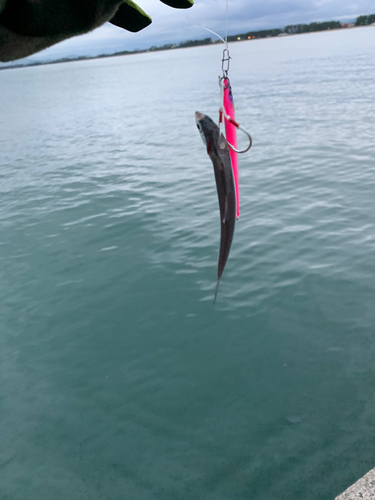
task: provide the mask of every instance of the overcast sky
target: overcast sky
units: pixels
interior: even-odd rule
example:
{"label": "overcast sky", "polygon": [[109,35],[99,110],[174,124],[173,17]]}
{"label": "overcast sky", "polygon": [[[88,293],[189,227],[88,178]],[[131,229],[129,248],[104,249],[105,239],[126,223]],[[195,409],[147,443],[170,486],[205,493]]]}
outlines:
{"label": "overcast sky", "polygon": [[[33,60],[41,60],[54,59],[59,57],[83,55],[95,55],[123,50],[143,49],[155,45],[160,45],[192,39],[206,38],[211,35],[196,25],[193,20],[224,36],[225,30],[225,18],[226,0],[195,0],[195,4],[190,10],[178,10],[168,7],[157,0],[139,0],[139,5],[153,18],[153,24],[137,34],[127,32],[108,23],[88,34],[70,39],[54,46],[32,57]],[[315,21],[352,19],[362,14],[369,14],[375,12],[375,4],[373,0],[229,0],[228,34],[235,34],[252,30],[283,27],[289,24],[304,23]]]}

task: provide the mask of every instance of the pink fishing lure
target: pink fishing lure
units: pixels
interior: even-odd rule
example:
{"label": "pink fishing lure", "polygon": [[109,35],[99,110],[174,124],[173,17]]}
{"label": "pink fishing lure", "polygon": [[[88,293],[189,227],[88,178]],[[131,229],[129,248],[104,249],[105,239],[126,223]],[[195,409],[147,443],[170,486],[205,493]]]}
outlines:
{"label": "pink fishing lure", "polygon": [[[223,102],[225,113],[224,117],[226,138],[228,142],[233,148],[237,149],[237,130],[235,116],[235,109],[232,91],[229,79],[224,78],[223,85],[224,83],[224,91]],[[239,184],[238,161],[238,154],[230,148],[230,154],[234,178],[236,197],[236,217],[239,218]],[[227,119],[227,115],[233,122]]]}

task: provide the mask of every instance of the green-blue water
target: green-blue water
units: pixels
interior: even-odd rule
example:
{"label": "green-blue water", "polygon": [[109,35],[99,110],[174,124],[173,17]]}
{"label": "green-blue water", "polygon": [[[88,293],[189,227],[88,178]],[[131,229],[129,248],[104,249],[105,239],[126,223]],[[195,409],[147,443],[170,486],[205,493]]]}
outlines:
{"label": "green-blue water", "polygon": [[362,29],[232,44],[231,77],[239,122],[253,134],[253,150],[240,158],[241,214],[216,306],[212,307],[219,242],[219,212],[212,166],[195,126],[194,113],[197,109],[217,120],[222,46],[218,46],[5,71],[0,72],[0,330],[1,406],[0,495],[3,500],[238,500],[330,500],[375,465],[375,114],[375,28]]}

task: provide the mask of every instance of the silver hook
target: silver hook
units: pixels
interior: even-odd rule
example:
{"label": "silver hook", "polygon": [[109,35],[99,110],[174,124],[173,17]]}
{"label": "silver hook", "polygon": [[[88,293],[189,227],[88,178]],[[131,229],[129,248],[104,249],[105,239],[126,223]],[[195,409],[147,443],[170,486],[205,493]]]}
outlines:
{"label": "silver hook", "polygon": [[247,148],[243,150],[238,150],[235,148],[227,141],[229,147],[235,152],[239,154],[241,154],[245,153],[250,150],[250,149],[252,146],[252,138],[250,134],[244,129],[240,126],[239,127],[239,124],[237,128],[241,130],[247,136],[249,140],[249,144]]}

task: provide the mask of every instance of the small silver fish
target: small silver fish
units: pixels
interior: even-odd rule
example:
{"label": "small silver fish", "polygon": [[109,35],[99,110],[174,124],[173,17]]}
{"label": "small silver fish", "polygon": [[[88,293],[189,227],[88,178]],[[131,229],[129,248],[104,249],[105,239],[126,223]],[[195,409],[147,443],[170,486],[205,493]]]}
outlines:
{"label": "small silver fish", "polygon": [[218,262],[217,282],[214,303],[215,303],[221,278],[228,258],[232,242],[235,227],[236,215],[236,199],[233,173],[228,144],[218,127],[211,118],[196,111],[195,115],[197,127],[199,131],[203,141],[207,148],[207,152],[213,164],[219,202],[221,225],[221,235],[220,250]]}

